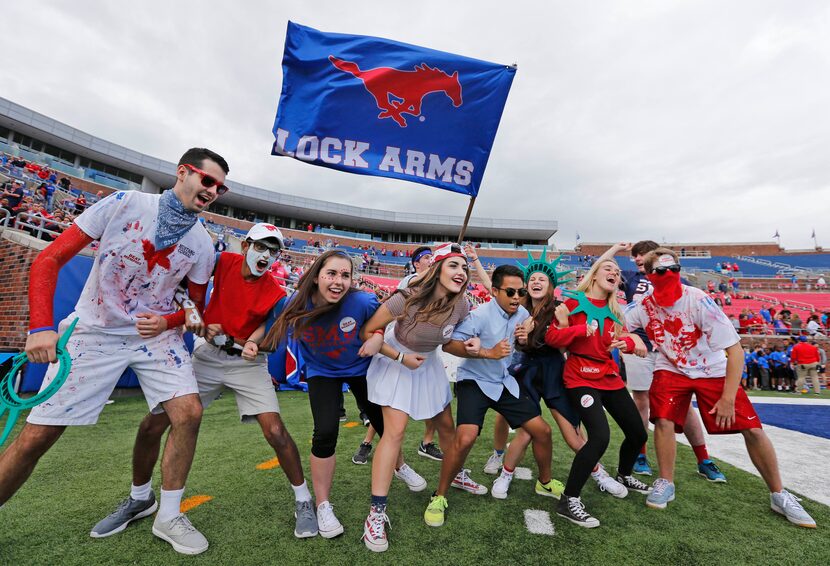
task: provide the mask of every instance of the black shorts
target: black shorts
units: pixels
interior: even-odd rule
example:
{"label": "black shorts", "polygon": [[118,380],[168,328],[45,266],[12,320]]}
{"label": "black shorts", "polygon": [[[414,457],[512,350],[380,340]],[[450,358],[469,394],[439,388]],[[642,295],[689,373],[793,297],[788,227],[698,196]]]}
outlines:
{"label": "black shorts", "polygon": [[486,413],[488,409],[493,409],[506,419],[511,428],[518,428],[526,422],[541,415],[539,404],[533,401],[524,388],[520,387],[518,399],[512,396],[505,387],[498,401],[494,401],[486,396],[474,380],[463,380],[456,383],[457,410],[456,421],[457,426],[467,424],[479,426],[479,434],[484,423]]}

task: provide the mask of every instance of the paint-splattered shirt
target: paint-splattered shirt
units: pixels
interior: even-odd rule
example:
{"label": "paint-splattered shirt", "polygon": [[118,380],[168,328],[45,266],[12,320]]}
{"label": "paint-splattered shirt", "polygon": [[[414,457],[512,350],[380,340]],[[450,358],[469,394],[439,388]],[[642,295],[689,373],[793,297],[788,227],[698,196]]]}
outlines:
{"label": "paint-splattered shirt", "polygon": [[93,205],[75,220],[76,225],[89,236],[100,241],[99,251],[76,307],[76,312],[82,323],[104,333],[120,335],[133,335],[138,333],[135,327],[138,313],[150,313],[160,315],[170,314],[178,310],[173,301],[173,292],[186,275],[195,284],[207,284],[213,268],[214,254],[212,242],[205,228],[198,221],[175,245],[156,251],[154,243],[160,196],[133,191],[115,193]]}
{"label": "paint-splattered shirt", "polygon": [[631,332],[642,327],[659,354],[656,361],[655,370],[665,370],[686,375],[691,378],[719,378],[725,376],[727,359],[724,350],[740,341],[739,337],[732,324],[719,306],[702,290],[684,285],[682,295],[675,304],[667,308],[659,306],[651,294],[628,305],[625,310],[626,325]]}

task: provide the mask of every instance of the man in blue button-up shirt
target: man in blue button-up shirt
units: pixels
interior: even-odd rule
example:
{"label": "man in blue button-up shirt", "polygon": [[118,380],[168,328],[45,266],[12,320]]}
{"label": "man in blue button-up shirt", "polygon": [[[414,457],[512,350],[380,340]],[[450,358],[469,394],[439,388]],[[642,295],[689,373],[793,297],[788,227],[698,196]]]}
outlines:
{"label": "man in blue button-up shirt", "polygon": [[[530,316],[521,303],[526,293],[522,271],[514,266],[505,265],[497,267],[492,276],[492,294],[494,299],[472,311],[456,328],[449,343],[443,347],[446,352],[465,358],[459,366],[456,385],[457,407],[457,427],[451,451],[445,452],[436,497],[444,497],[453,479],[462,467],[482,428],[487,410],[492,408],[501,414],[513,428],[524,428],[531,437],[535,456],[539,469],[537,493],[557,497],[560,491],[552,486],[555,482],[551,480],[551,428],[542,418],[538,403],[534,403],[507,370],[512,351],[516,326]],[[504,472],[512,479],[512,470],[505,465]]]}

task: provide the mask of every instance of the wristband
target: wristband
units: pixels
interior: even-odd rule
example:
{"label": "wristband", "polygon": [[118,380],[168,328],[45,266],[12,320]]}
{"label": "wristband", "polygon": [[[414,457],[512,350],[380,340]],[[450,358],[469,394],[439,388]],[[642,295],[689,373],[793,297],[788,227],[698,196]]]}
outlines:
{"label": "wristband", "polygon": [[245,341],[245,345],[246,344],[249,342],[251,342],[258,346],[259,345],[255,340],[249,339]]}
{"label": "wristband", "polygon": [[621,339],[626,343],[626,349],[627,347],[626,353],[631,353],[633,352],[635,348],[635,344],[633,339],[629,336],[626,336]]}
{"label": "wristband", "polygon": [[378,329],[373,332],[373,336],[375,334],[384,335],[385,333],[385,329]]}
{"label": "wristband", "polygon": [[32,329],[30,329],[27,333],[27,335],[31,335],[37,333],[45,331],[52,331],[55,329],[51,326],[43,326],[45,327],[40,327]]}
{"label": "wristband", "polygon": [[402,364],[403,364],[403,362],[405,354],[403,351],[399,351],[399,353],[397,357],[396,356],[396,361]]}

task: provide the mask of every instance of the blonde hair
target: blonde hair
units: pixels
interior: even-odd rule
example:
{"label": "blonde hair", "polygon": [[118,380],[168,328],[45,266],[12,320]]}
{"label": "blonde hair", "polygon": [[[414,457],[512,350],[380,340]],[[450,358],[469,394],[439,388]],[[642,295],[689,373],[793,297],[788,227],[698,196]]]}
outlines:
{"label": "blonde hair", "polygon": [[[619,266],[615,260],[611,259],[604,260],[595,262],[577,285],[576,290],[587,293],[590,289],[601,265],[607,263],[613,264],[617,270],[620,270]],[[607,300],[610,311],[619,321],[623,321],[624,317],[622,310],[616,296],[616,290],[608,295]],[[618,335],[623,331],[623,325],[619,323],[615,323],[615,334]],[[602,333],[602,328],[598,330]]]}

